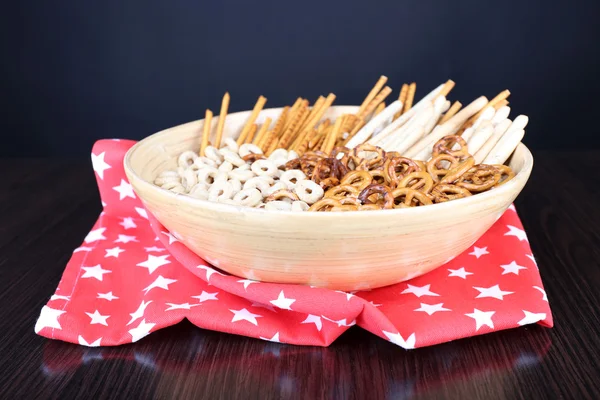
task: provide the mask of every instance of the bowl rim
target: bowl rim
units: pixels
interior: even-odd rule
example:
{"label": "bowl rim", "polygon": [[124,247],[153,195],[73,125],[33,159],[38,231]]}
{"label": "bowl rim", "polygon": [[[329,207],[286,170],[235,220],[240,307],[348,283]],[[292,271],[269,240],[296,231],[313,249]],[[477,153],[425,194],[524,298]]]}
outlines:
{"label": "bowl rim", "polygon": [[[136,173],[131,165],[131,159],[134,153],[148,141],[158,136],[170,134],[172,130],[203,121],[200,119],[170,127],[150,135],[136,142],[125,154],[123,164],[125,172],[131,182],[130,177],[134,177],[138,183],[149,190],[153,190],[162,195],[170,197],[174,200],[183,201],[192,206],[201,207],[207,210],[223,213],[237,213],[241,212],[261,215],[300,216],[314,219],[339,218],[341,213],[346,218],[362,218],[377,217],[383,215],[391,216],[400,215],[408,215],[417,216],[422,213],[439,212],[454,208],[459,205],[465,207],[486,201],[497,195],[505,197],[510,193],[515,191],[520,182],[526,176],[523,186],[525,185],[533,167],[533,155],[526,145],[520,142],[515,150],[521,149],[524,153],[524,165],[512,180],[495,189],[456,200],[419,207],[373,210],[367,212],[351,211],[338,213],[334,212],[304,212],[277,210],[266,210],[258,208],[213,202],[196,198],[161,188],[146,180]],[[335,108],[354,108],[359,106],[339,105]],[[263,109],[263,112],[283,109],[280,107]],[[227,116],[251,112],[247,110],[229,114]]]}

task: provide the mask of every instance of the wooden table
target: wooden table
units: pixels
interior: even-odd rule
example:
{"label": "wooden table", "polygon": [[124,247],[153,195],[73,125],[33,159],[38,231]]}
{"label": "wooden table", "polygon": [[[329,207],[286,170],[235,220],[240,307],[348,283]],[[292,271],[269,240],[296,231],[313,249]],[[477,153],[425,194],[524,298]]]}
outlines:
{"label": "wooden table", "polygon": [[73,248],[78,246],[100,212],[99,198],[89,162],[40,160],[0,160],[3,177],[0,192],[0,333],[0,398],[32,399],[37,398],[154,398],[261,399],[294,398],[418,399],[441,398],[477,399],[600,398],[600,175],[596,168],[600,151],[582,152],[535,152],[536,165],[529,183],[516,203],[539,265],[555,319],[555,328],[526,327],[411,351],[405,350],[354,327],[328,348],[301,347],[271,343],[198,329],[187,323],[154,333],[139,343],[112,348],[89,348],[48,340],[34,334],[33,327],[40,310],[54,290]]}

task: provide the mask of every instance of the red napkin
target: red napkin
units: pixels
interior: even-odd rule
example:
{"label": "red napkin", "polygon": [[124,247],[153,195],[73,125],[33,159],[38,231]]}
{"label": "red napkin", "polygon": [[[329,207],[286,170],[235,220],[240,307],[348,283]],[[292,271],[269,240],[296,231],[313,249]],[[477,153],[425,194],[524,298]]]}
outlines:
{"label": "red napkin", "polygon": [[285,343],[327,346],[351,326],[357,325],[406,349],[428,346],[457,339],[537,323],[550,328],[554,323],[540,276],[525,233],[514,208],[510,208],[475,245],[453,260],[426,275],[398,284],[368,291],[344,292],[299,285],[263,283],[222,273],[191,252],[146,211],[127,180],[122,166],[124,155],[135,142],[122,140],[102,140],[95,144],[92,154],[93,167],[96,173],[104,210],[81,246],[75,249],[56,291],[42,309],[34,331],[45,337],[90,346],[110,346],[134,342],[154,331],[177,323],[186,318],[198,327]]}

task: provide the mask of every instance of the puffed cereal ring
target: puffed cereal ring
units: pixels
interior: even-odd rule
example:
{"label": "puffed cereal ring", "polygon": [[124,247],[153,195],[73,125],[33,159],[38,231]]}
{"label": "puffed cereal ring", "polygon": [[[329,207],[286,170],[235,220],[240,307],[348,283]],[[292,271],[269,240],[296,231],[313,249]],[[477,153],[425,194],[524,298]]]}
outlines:
{"label": "puffed cereal ring", "polygon": [[312,204],[321,199],[324,195],[324,191],[321,186],[310,180],[301,180],[296,183],[294,190],[299,199],[309,204]]}
{"label": "puffed cereal ring", "polygon": [[263,154],[263,153],[262,149],[255,145],[250,143],[245,143],[240,146],[238,151],[239,155],[243,158],[251,154]]}
{"label": "puffed cereal ring", "polygon": [[290,203],[282,201],[273,201],[266,203],[264,207],[265,210],[278,211],[291,211],[292,205],[292,203]]}
{"label": "puffed cereal ring", "polygon": [[256,175],[261,176],[267,176],[271,177],[275,176],[277,172],[277,168],[273,162],[269,160],[258,160],[251,165],[251,169]]}
{"label": "puffed cereal ring", "polygon": [[298,196],[295,193],[288,189],[281,189],[274,192],[268,196],[266,197],[265,202],[278,201],[282,200],[283,199],[288,199],[292,201],[296,201],[300,200]]}
{"label": "puffed cereal ring", "polygon": [[198,156],[195,152],[191,151],[184,151],[178,158],[178,165],[183,168],[186,168],[193,164],[195,160]]}
{"label": "puffed cereal ring", "polygon": [[240,205],[244,206],[253,207],[259,204],[263,199],[262,195],[258,189],[246,189],[237,193],[233,198],[234,201]]}
{"label": "puffed cereal ring", "polygon": [[293,189],[297,183],[306,179],[306,175],[300,170],[289,170],[282,173],[280,177],[280,181],[284,183],[289,189]]}
{"label": "puffed cereal ring", "polygon": [[218,181],[213,184],[209,189],[208,194],[209,194],[208,199],[210,201],[218,201],[231,198],[233,193],[233,189],[230,183],[226,181]]}
{"label": "puffed cereal ring", "polygon": [[310,207],[306,202],[302,201],[295,201],[292,203],[291,210],[292,211],[300,212],[307,211],[308,211],[309,207]]}

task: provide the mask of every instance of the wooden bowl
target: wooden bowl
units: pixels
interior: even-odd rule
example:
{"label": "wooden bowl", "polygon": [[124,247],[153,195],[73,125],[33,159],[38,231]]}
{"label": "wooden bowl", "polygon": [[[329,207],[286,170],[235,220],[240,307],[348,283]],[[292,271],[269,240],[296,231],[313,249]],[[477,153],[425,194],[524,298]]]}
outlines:
{"label": "wooden bowl", "polygon": [[[415,208],[356,212],[307,212],[269,211],[210,202],[171,192],[153,185],[154,179],[164,170],[177,168],[177,156],[185,150],[198,150],[204,120],[199,120],[165,130],[144,139],[131,148],[125,158],[125,171],[136,193],[151,213],[192,251],[218,268],[234,275],[262,281],[311,285],[340,290],[355,290],[380,287],[400,282],[428,272],[466,250],[496,222],[521,191],[529,177],[533,166],[532,154],[521,143],[514,153],[509,164],[516,174],[515,178],[494,190],[450,202]],[[247,111],[227,115],[224,138],[238,135],[251,112]],[[358,110],[353,106],[337,106],[330,109],[325,119]],[[266,109],[259,115],[259,124],[267,117],[276,118],[282,109]],[[213,135],[216,130],[217,119],[213,119]]]}

